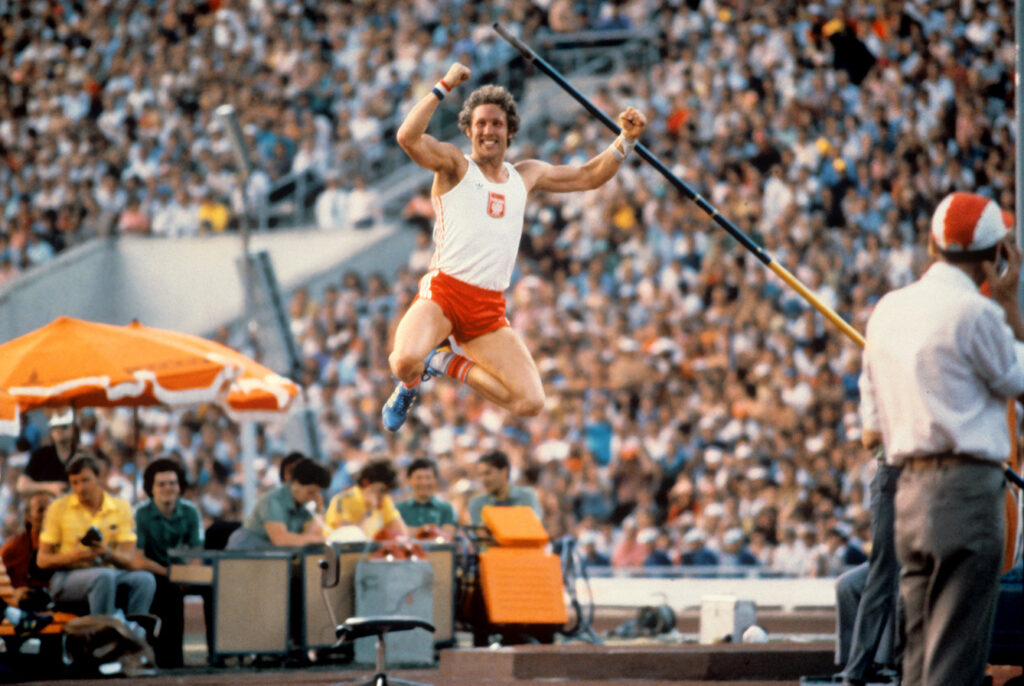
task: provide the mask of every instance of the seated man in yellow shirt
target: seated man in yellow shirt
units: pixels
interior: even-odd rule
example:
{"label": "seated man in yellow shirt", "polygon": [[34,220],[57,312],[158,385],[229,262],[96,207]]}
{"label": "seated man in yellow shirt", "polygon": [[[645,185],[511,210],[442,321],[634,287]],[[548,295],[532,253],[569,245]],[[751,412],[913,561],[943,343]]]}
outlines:
{"label": "seated man in yellow shirt", "polygon": [[213,189],[207,188],[199,204],[198,215],[200,233],[223,233],[227,228],[230,221],[230,212],[228,208],[216,195]]}
{"label": "seated man in yellow shirt", "polygon": [[55,570],[49,585],[54,600],[74,602],[88,600],[90,614],[113,615],[119,606],[126,615],[149,613],[157,582],[150,572],[139,570],[139,556],[132,508],[128,502],[104,492],[99,480],[100,466],[96,458],[86,453],[76,453],[66,467],[72,493],[55,500],[46,511],[40,536],[40,547],[37,559],[40,568]]}
{"label": "seated man in yellow shirt", "polygon": [[389,494],[397,487],[397,471],[388,458],[370,460],[359,472],[356,485],[335,496],[328,506],[324,522],[328,528],[334,530],[347,526],[354,526],[361,530],[367,539],[373,539],[380,531],[385,530],[396,536],[406,536],[407,532],[401,516]]}

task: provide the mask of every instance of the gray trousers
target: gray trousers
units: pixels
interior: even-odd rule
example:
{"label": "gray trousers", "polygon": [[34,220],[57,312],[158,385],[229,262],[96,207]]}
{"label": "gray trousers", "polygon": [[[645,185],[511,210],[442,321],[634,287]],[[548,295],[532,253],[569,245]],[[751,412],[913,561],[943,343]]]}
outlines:
{"label": "gray trousers", "polygon": [[1004,475],[997,467],[978,464],[927,468],[915,471],[903,469],[896,498],[896,550],[901,565],[900,592],[905,608],[906,643],[903,654],[903,686],[975,686],[982,683],[989,651],[1004,547]]}
{"label": "gray trousers", "polygon": [[51,579],[50,587],[54,600],[64,602],[78,602],[88,600],[90,614],[113,615],[119,606],[126,615],[149,613],[156,588],[155,578],[149,571],[131,571],[102,567],[56,571]]}
{"label": "gray trousers", "polygon": [[[899,468],[880,463],[871,484],[872,547],[863,582],[863,588],[856,610],[848,659],[838,664],[845,664],[843,675],[849,679],[864,680],[874,661],[883,664],[895,662],[895,645],[898,641],[899,633],[896,621],[896,602],[900,569],[895,550],[895,500],[900,472]],[[843,609],[841,603],[836,611],[841,614]],[[889,640],[882,640],[887,633]]]}
{"label": "gray trousers", "polygon": [[835,664],[841,667],[846,665],[849,658],[858,609],[865,585],[868,573],[868,562],[864,562],[840,575],[836,581],[836,625]]}

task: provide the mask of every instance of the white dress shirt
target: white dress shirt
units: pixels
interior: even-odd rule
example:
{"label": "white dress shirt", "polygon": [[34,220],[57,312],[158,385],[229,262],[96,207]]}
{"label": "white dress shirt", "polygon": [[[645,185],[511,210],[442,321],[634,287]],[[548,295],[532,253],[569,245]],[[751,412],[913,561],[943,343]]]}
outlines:
{"label": "white dress shirt", "polygon": [[868,322],[863,370],[860,379],[862,423],[865,430],[881,431],[889,462],[898,466],[909,456],[954,452],[998,462],[1007,459],[1010,449],[1005,400],[1024,394],[1024,344],[1016,340],[1000,305],[981,294],[967,273],[947,263],[937,262],[916,282],[886,295],[880,300]]}

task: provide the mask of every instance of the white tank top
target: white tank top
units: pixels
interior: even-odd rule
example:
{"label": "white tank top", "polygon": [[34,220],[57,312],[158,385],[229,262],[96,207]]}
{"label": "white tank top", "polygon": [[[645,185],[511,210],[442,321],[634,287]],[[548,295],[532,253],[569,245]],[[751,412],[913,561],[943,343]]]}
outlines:
{"label": "white tank top", "polygon": [[505,183],[495,183],[487,179],[474,161],[467,156],[468,170],[457,185],[441,196],[432,198],[436,216],[433,237],[436,247],[431,263],[431,269],[438,269],[448,275],[478,287],[502,292],[509,286],[522,233],[527,191],[519,174],[509,162],[503,163],[509,177]]}

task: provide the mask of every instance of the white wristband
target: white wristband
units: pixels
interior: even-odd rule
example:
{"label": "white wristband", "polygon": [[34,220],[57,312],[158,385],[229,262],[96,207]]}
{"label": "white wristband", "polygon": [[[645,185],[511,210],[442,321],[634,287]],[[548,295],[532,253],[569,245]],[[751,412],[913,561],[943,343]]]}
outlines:
{"label": "white wristband", "polygon": [[621,133],[609,147],[609,150],[617,161],[622,162],[632,151],[638,142],[634,139],[630,139]]}
{"label": "white wristband", "polygon": [[442,78],[436,83],[432,89],[432,91],[439,100],[443,100],[444,96],[452,91],[452,88]]}

